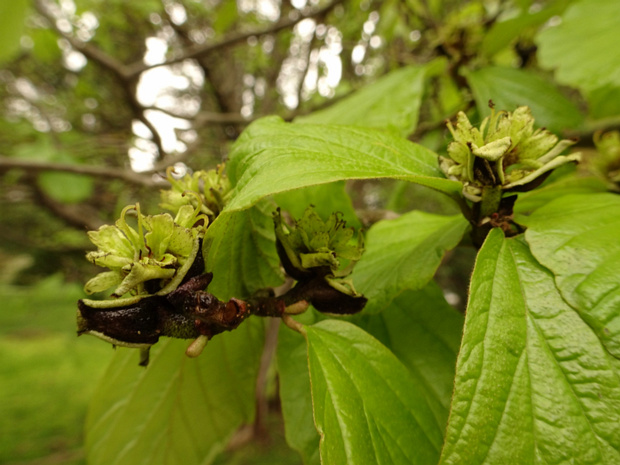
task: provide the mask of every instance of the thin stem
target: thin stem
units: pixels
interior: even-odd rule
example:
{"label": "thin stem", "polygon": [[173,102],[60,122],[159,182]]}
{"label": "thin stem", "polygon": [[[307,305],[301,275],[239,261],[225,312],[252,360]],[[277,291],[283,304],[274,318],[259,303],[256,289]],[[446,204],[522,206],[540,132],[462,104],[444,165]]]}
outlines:
{"label": "thin stem", "polygon": [[285,314],[282,316],[282,320],[285,325],[297,332],[305,336],[306,335],[306,331],[304,325],[300,323],[293,319],[290,315]]}

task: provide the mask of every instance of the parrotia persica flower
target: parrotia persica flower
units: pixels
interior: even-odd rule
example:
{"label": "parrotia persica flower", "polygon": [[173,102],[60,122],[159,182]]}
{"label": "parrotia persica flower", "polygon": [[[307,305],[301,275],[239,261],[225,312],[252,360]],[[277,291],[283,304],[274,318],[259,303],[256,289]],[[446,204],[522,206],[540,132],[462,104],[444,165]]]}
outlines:
{"label": "parrotia persica flower", "polygon": [[[208,219],[199,209],[189,205],[180,206],[174,219],[170,214],[143,215],[138,204],[125,207],[115,225],[104,225],[97,230],[88,233],[90,240],[97,246],[98,250],[87,254],[86,259],[99,266],[109,268],[110,271],[100,273],[85,284],[85,291],[89,294],[102,291],[115,287],[112,297],[117,297],[130,292],[134,295],[163,294],[177,287],[191,266],[200,248],[200,240],[206,230]],[[129,225],[126,219],[127,213],[134,209],[137,215],[135,228]]]}
{"label": "parrotia persica flower", "polygon": [[360,259],[363,252],[363,236],[358,233],[357,240],[353,240],[354,228],[347,228],[341,213],[333,213],[325,223],[315,211],[313,207],[308,207],[302,217],[291,226],[286,225],[283,221],[279,211],[274,215],[277,249],[283,265],[288,274],[299,281],[305,281],[317,278],[325,280],[331,287],[344,294],[355,297],[362,296],[353,289],[352,282],[344,278],[350,274],[355,263]]}
{"label": "parrotia persica flower", "polygon": [[172,168],[167,171],[167,178],[171,185],[170,189],[161,191],[161,207],[176,213],[181,206],[187,205],[191,205],[196,208],[200,208],[201,212],[209,217],[211,221],[220,213],[224,206],[226,197],[231,189],[230,181],[224,173],[224,165],[219,165],[216,169],[205,171],[197,171],[192,174],[187,174],[179,179],[175,179],[172,175]]}
{"label": "parrotia persica flower", "polygon": [[545,129],[534,129],[534,120],[528,107],[518,107],[514,112],[497,111],[492,110],[492,114],[483,120],[479,128],[473,127],[465,113],[459,111],[455,127],[450,121],[447,125],[454,140],[447,147],[449,157],[440,157],[440,167],[447,177],[463,183],[463,195],[474,202],[480,201],[483,187],[499,187],[503,190],[528,190],[527,185],[541,176],[566,163],[580,161],[580,154],[559,155],[568,147],[576,142],[571,140],[558,141],[557,137]]}

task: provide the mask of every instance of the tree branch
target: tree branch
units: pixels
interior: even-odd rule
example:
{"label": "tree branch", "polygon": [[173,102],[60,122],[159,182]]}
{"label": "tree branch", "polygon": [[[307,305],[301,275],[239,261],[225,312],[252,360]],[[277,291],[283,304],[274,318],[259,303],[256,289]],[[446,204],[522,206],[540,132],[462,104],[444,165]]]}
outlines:
{"label": "tree branch", "polygon": [[134,77],[149,69],[178,63],[188,59],[195,59],[209,54],[214,51],[229,47],[246,41],[251,37],[258,37],[276,33],[293,27],[305,19],[321,16],[325,15],[345,0],[334,0],[333,2],[322,8],[306,14],[301,14],[297,19],[288,19],[279,22],[267,28],[260,30],[242,33],[235,33],[217,43],[203,45],[191,47],[187,49],[178,56],[157,64],[147,65],[142,62],[135,62],[127,66],[128,75]]}
{"label": "tree branch", "polygon": [[119,179],[135,185],[151,187],[156,186],[158,183],[149,175],[140,174],[129,170],[99,166],[71,164],[19,159],[10,157],[0,156],[0,171],[4,171],[15,168],[24,169],[30,172],[47,171],[56,171],[88,175],[102,178]]}
{"label": "tree branch", "polygon": [[68,41],[72,47],[83,54],[88,58],[98,63],[102,66],[111,71],[121,80],[126,81],[132,78],[127,68],[124,64],[95,46],[91,43],[87,43],[65,33],[58,28],[55,19],[42,0],[34,1],[36,10],[40,14],[46,19],[50,26],[59,36]]}

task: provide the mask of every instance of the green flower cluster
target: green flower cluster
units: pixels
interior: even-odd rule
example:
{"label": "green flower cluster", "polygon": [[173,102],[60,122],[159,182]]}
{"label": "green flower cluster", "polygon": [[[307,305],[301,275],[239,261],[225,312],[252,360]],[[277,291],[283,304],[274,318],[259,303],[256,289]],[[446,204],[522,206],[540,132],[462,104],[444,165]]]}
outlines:
{"label": "green flower cluster", "polygon": [[[138,204],[125,207],[115,225],[104,225],[97,230],[88,232],[89,239],[97,246],[98,250],[87,254],[86,258],[96,265],[108,268],[110,271],[100,273],[85,284],[85,291],[89,294],[103,291],[115,287],[112,297],[118,297],[129,292],[134,295],[164,294],[177,287],[191,266],[199,250],[200,240],[206,230],[208,220],[200,210],[189,205],[180,206],[174,219],[170,214],[143,215]],[[126,219],[127,213],[134,209],[138,217],[136,228],[129,225]]]}
{"label": "green flower cluster", "polygon": [[[195,208],[200,208],[201,213],[207,215],[212,222],[224,207],[226,195],[231,191],[231,185],[227,176],[223,173],[224,169],[224,165],[219,165],[216,169],[207,171],[197,171],[192,174],[187,174],[183,177],[179,179],[175,179],[172,175],[173,169],[169,168],[167,174],[167,178],[171,185],[171,189],[160,192],[162,201],[160,206],[175,213],[184,205],[191,205]],[[189,193],[193,195],[186,195]]]}
{"label": "green flower cluster", "polygon": [[[348,295],[355,296],[360,296],[354,289],[352,283],[344,278],[350,274],[355,263],[361,258],[363,251],[363,236],[358,234],[357,241],[353,241],[354,228],[347,228],[341,213],[333,213],[325,223],[315,211],[313,207],[308,207],[302,217],[291,226],[285,225],[279,212],[275,214],[274,219],[278,250],[284,267],[288,274],[298,280],[313,276],[320,276],[333,288]],[[346,261],[346,266],[341,267]]]}
{"label": "green flower cluster", "polygon": [[529,190],[527,185],[544,174],[566,163],[580,161],[580,154],[558,155],[576,142],[569,140],[558,141],[557,137],[545,129],[534,129],[534,119],[529,108],[524,106],[510,112],[492,110],[492,114],[483,120],[479,128],[472,126],[467,116],[462,112],[458,114],[455,128],[450,121],[448,127],[454,140],[447,148],[449,158],[440,156],[440,167],[447,177],[462,182],[464,196],[475,203],[481,201],[483,189],[487,187],[500,188],[504,191],[509,190]]}

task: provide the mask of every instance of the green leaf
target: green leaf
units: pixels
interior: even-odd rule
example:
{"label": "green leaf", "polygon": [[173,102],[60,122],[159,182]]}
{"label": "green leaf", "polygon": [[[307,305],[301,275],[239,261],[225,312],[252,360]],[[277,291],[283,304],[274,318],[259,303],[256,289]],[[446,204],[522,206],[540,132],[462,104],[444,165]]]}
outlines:
{"label": "green leaf", "polygon": [[541,65],[546,68],[555,70],[555,75],[558,83],[579,87],[587,92],[609,84],[620,86],[620,48],[612,46],[620,41],[620,31],[617,20],[620,15],[620,2],[613,0],[582,0],[570,6],[562,16],[562,20],[559,25],[545,29],[537,37],[538,52],[537,56]]}
{"label": "green leaf", "polygon": [[0,2],[0,63],[10,60],[20,50],[20,41],[25,28],[25,23],[30,7],[30,0],[13,0]]}
{"label": "green leaf", "polygon": [[598,194],[565,196],[549,203],[535,212],[523,222],[528,226],[525,237],[538,261],[552,271],[556,277],[556,283],[566,301],[577,310],[583,319],[590,325],[607,348],[615,356],[620,358],[620,282],[618,278],[618,265],[620,261],[620,197],[612,194],[602,193]]}
{"label": "green leaf", "polygon": [[524,32],[530,29],[541,25],[555,15],[561,14],[569,2],[565,0],[561,0],[539,11],[530,12],[527,7],[523,8],[523,12],[519,15],[503,21],[495,22],[490,29],[484,36],[481,47],[481,52],[490,58],[506,47]]}
{"label": "green leaf", "polygon": [[554,284],[553,275],[536,261],[520,238],[505,239],[500,229],[494,229],[489,235],[478,256],[472,278],[463,339],[457,365],[455,389],[445,443],[440,464],[476,465],[489,464],[615,464],[620,462],[620,394],[619,362],[607,353],[594,332],[562,298]]}
{"label": "green leaf", "polygon": [[327,320],[305,328],[307,341],[314,414],[315,421],[321,437],[320,451],[322,464],[389,464],[398,463],[419,465],[436,463],[441,445],[443,425],[438,424],[420,386],[421,380],[415,378],[391,352],[375,339],[356,326],[343,321]]}
{"label": "green leaf", "polygon": [[384,177],[402,179],[428,186],[453,195],[460,195],[461,183],[446,179],[438,168],[437,154],[421,146],[381,131],[365,128],[286,123],[276,117],[267,117],[252,123],[239,138],[232,151],[228,165],[228,174],[234,186],[232,198],[226,209],[230,211],[247,208],[266,196],[302,187],[347,179],[367,179]]}
{"label": "green leaf", "polygon": [[620,85],[617,86],[608,85],[596,89],[588,95],[588,105],[589,113],[593,119],[598,119],[620,115]]}
{"label": "green leaf", "polygon": [[215,274],[208,290],[222,299],[245,298],[261,288],[276,287],[282,283],[283,277],[280,268],[280,261],[275,248],[275,235],[272,212],[276,209],[270,202],[265,201],[248,210],[222,213],[207,230],[203,244],[203,252],[207,270]]}
{"label": "green leaf", "polygon": [[393,352],[397,357],[421,383],[420,387],[426,392],[426,398],[436,400],[430,404],[440,425],[446,425],[454,382],[456,360],[460,344],[463,326],[463,316],[447,303],[440,288],[435,283],[431,283],[419,291],[407,291],[398,296],[385,310],[376,315],[370,315],[365,312],[354,317],[352,321],[377,339]]}
{"label": "green leaf", "polygon": [[72,173],[52,172],[40,173],[37,180],[39,185],[44,192],[55,200],[64,203],[78,203],[88,199],[92,195],[94,188],[94,182],[91,177]]}
{"label": "green leaf", "polygon": [[[320,465],[319,446],[320,437],[314,425],[306,340],[303,336],[287,327],[282,325],[278,335],[277,360],[279,391],[287,443],[301,454],[305,465]],[[303,324],[312,324],[324,318],[320,313],[311,310],[295,318]]]}
{"label": "green leaf", "polygon": [[410,134],[416,127],[423,93],[426,74],[426,67],[416,66],[409,66],[392,71],[375,82],[360,89],[350,96],[325,109],[314,112],[310,115],[296,118],[295,123],[302,123],[353,125],[391,130],[404,137]]}
{"label": "green leaf", "polygon": [[[94,188],[94,182],[91,177],[72,173],[56,172],[51,171],[42,173],[37,176],[37,183],[46,195],[59,202],[68,203],[77,203],[86,200],[92,195]],[[78,163],[78,161],[69,153],[58,148],[52,141],[50,137],[42,136],[37,138],[34,142],[22,144],[15,148],[13,155],[20,158],[67,163]]]}
{"label": "green leaf", "polygon": [[[521,214],[529,213],[534,211],[554,200],[565,195],[603,192],[607,191],[607,185],[602,179],[595,177],[587,177],[567,176],[552,183],[546,184],[533,190],[523,193],[519,193],[518,199],[514,207],[514,212]],[[517,223],[522,222],[518,218]]]}
{"label": "green leaf", "polygon": [[497,110],[505,110],[512,111],[519,106],[529,106],[536,121],[537,126],[557,131],[578,127],[583,121],[583,117],[575,105],[564,96],[554,85],[537,75],[525,70],[500,67],[487,67],[467,74],[466,77],[470,85],[475,98],[478,110],[484,116],[490,115],[489,100],[493,101]]}
{"label": "green leaf", "polygon": [[352,277],[356,290],[369,299],[365,312],[375,313],[388,305],[393,298],[406,289],[419,289],[425,286],[432,278],[446,251],[455,247],[460,241],[468,226],[468,222],[461,215],[451,216],[442,216],[414,210],[396,219],[378,222],[369,229],[366,238],[366,249],[361,259],[355,266]]}
{"label": "green leaf", "polygon": [[218,335],[210,342],[202,355],[194,360],[186,357],[184,352],[189,342],[171,339],[161,342],[154,347],[149,366],[145,369],[138,366],[138,354],[135,350],[119,349],[91,402],[86,428],[86,447],[89,464],[115,465],[208,464],[223,450],[231,436],[239,426],[252,421],[255,407],[255,387],[263,341],[263,323],[259,320],[250,319],[233,332]]}
{"label": "green leaf", "polygon": [[344,182],[333,182],[335,183],[322,184],[298,189],[275,195],[274,200],[282,209],[289,212],[293,218],[301,218],[309,205],[314,205],[314,210],[325,222],[333,212],[341,212],[348,227],[360,228],[361,224],[356,214],[352,204],[351,198],[347,195]]}

